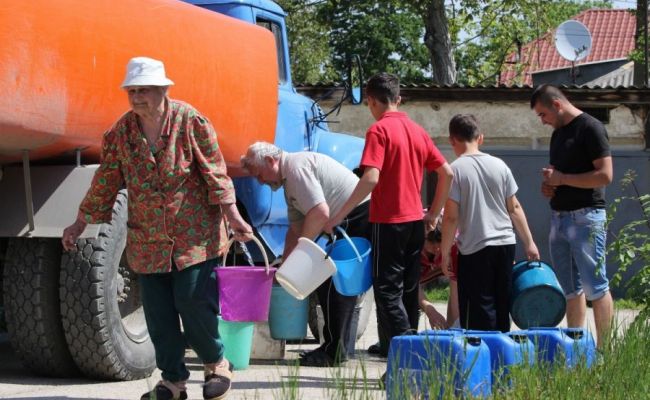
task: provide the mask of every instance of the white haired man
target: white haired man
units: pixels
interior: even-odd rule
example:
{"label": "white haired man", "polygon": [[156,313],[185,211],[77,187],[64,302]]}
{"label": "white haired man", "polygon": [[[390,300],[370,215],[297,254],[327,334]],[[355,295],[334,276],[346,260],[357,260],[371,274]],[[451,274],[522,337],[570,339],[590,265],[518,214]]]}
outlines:
{"label": "white haired man", "polygon": [[[299,237],[314,239],[321,233],[330,216],[338,212],[358,182],[357,176],[341,164],[327,155],[307,151],[292,153],[284,152],[273,144],[262,142],[257,142],[249,147],[246,155],[241,158],[241,166],[261,183],[269,185],[274,191],[283,186],[288,210],[289,228],[286,235],[283,256],[287,257],[295,247]],[[316,291],[323,312],[325,323],[323,331],[324,343],[318,348],[301,356],[300,364],[304,366],[337,366],[353,354],[354,332],[350,331],[353,313],[357,296],[344,296],[338,293],[333,286],[332,280],[328,279]],[[364,237],[370,239],[371,234],[368,222],[369,195],[350,215],[341,225],[350,236]]]}

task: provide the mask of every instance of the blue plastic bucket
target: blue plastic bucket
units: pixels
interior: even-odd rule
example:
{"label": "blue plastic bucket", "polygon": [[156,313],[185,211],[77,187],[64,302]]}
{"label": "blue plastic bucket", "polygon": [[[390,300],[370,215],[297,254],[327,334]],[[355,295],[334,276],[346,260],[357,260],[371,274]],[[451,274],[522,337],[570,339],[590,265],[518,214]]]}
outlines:
{"label": "blue plastic bucket", "polygon": [[309,304],[308,299],[298,300],[287,292],[282,286],[274,285],[272,288],[269,317],[269,326],[272,339],[280,340],[293,340],[306,338],[307,333]]}
{"label": "blue plastic bucket", "polygon": [[566,299],[553,270],[546,263],[539,261],[522,261],[513,266],[512,279],[512,291],[510,312],[513,320],[518,327],[526,329],[532,326],[553,327],[560,323],[564,316],[566,308]]}
{"label": "blue plastic bucket", "polygon": [[532,340],[536,347],[539,362],[556,363],[560,361],[564,363],[566,367],[572,368],[578,365],[592,366],[596,359],[596,351],[595,342],[590,332],[583,328],[555,328],[535,327],[523,332]]}
{"label": "blue plastic bucket", "polygon": [[326,251],[329,256],[336,265],[337,271],[332,277],[335,288],[340,294],[347,296],[355,296],[365,293],[372,285],[372,276],[370,252],[371,252],[371,244],[367,239],[359,237],[349,237],[341,227],[337,228],[344,238],[327,246]]}
{"label": "blue plastic bucket", "polygon": [[241,370],[246,369],[249,365],[253,338],[254,326],[254,322],[238,322],[226,321],[219,317],[218,330],[224,346],[224,355],[232,364],[235,370]]}
{"label": "blue plastic bucket", "polygon": [[[417,335],[398,336],[391,339],[387,363],[387,400],[411,398],[433,399],[440,398],[450,392],[456,395],[470,395],[474,397],[488,397],[491,393],[490,351],[480,337],[468,336],[456,331],[434,331],[430,330]],[[446,377],[452,377],[449,383]]]}

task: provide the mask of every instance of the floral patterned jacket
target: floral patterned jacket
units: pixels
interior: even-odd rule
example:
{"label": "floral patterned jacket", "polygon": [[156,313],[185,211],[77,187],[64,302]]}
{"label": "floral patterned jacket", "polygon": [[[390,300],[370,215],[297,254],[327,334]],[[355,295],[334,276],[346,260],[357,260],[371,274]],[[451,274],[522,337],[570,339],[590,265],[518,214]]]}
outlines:
{"label": "floral patterned jacket", "polygon": [[150,273],[171,272],[173,260],[179,270],[221,255],[227,239],[220,204],[231,204],[235,202],[235,194],[212,124],[190,105],[179,101],[168,99],[161,137],[154,146],[150,146],[140,128],[135,114],[132,110],[122,116],[103,138],[100,165],[94,176],[91,186],[80,206],[79,212],[89,224],[111,222],[113,204],[119,190],[126,186],[128,193],[128,226],[126,256],[130,266],[136,273]]}

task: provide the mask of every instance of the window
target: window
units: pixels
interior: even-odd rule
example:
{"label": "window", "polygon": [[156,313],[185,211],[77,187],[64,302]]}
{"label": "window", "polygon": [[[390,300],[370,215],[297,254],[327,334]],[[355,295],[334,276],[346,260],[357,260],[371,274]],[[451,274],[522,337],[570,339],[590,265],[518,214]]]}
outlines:
{"label": "window", "polygon": [[279,78],[280,84],[284,84],[287,80],[286,67],[286,61],[284,57],[283,40],[282,31],[282,27],[276,22],[268,20],[262,19],[257,19],[257,25],[262,27],[271,31],[274,36],[276,45],[276,49],[278,62]]}

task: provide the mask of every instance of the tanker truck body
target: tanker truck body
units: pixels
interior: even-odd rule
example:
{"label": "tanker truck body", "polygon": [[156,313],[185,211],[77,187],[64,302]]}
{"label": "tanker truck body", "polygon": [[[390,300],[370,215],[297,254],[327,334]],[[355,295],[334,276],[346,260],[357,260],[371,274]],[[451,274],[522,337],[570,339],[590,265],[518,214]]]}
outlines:
{"label": "tanker truck body", "polygon": [[[330,132],[316,103],[298,94],[292,84],[284,14],[279,5],[267,0],[216,1],[136,0],[58,1],[12,2],[4,6],[0,18],[0,82],[6,93],[0,99],[0,270],[4,317],[10,342],[25,365],[38,374],[68,377],[80,374],[103,379],[138,379],[149,375],[155,367],[154,354],[142,312],[137,281],[123,257],[126,239],[128,193],[121,191],[114,206],[112,223],[88,227],[77,244],[79,252],[64,254],[60,242],[63,229],[75,220],[78,206],[88,188],[99,159],[102,135],[128,108],[127,98],[120,86],[128,59],[143,55],[163,60],[169,77],[176,83],[170,89],[170,96],[190,103],[210,119],[215,127],[222,152],[229,163],[237,163],[249,144],[259,140],[272,142],[287,151],[313,150],[333,156],[350,168],[357,167],[363,143],[359,138]],[[270,255],[279,256],[288,224],[283,191],[274,192],[249,177],[235,180],[238,204],[265,244]]]}

